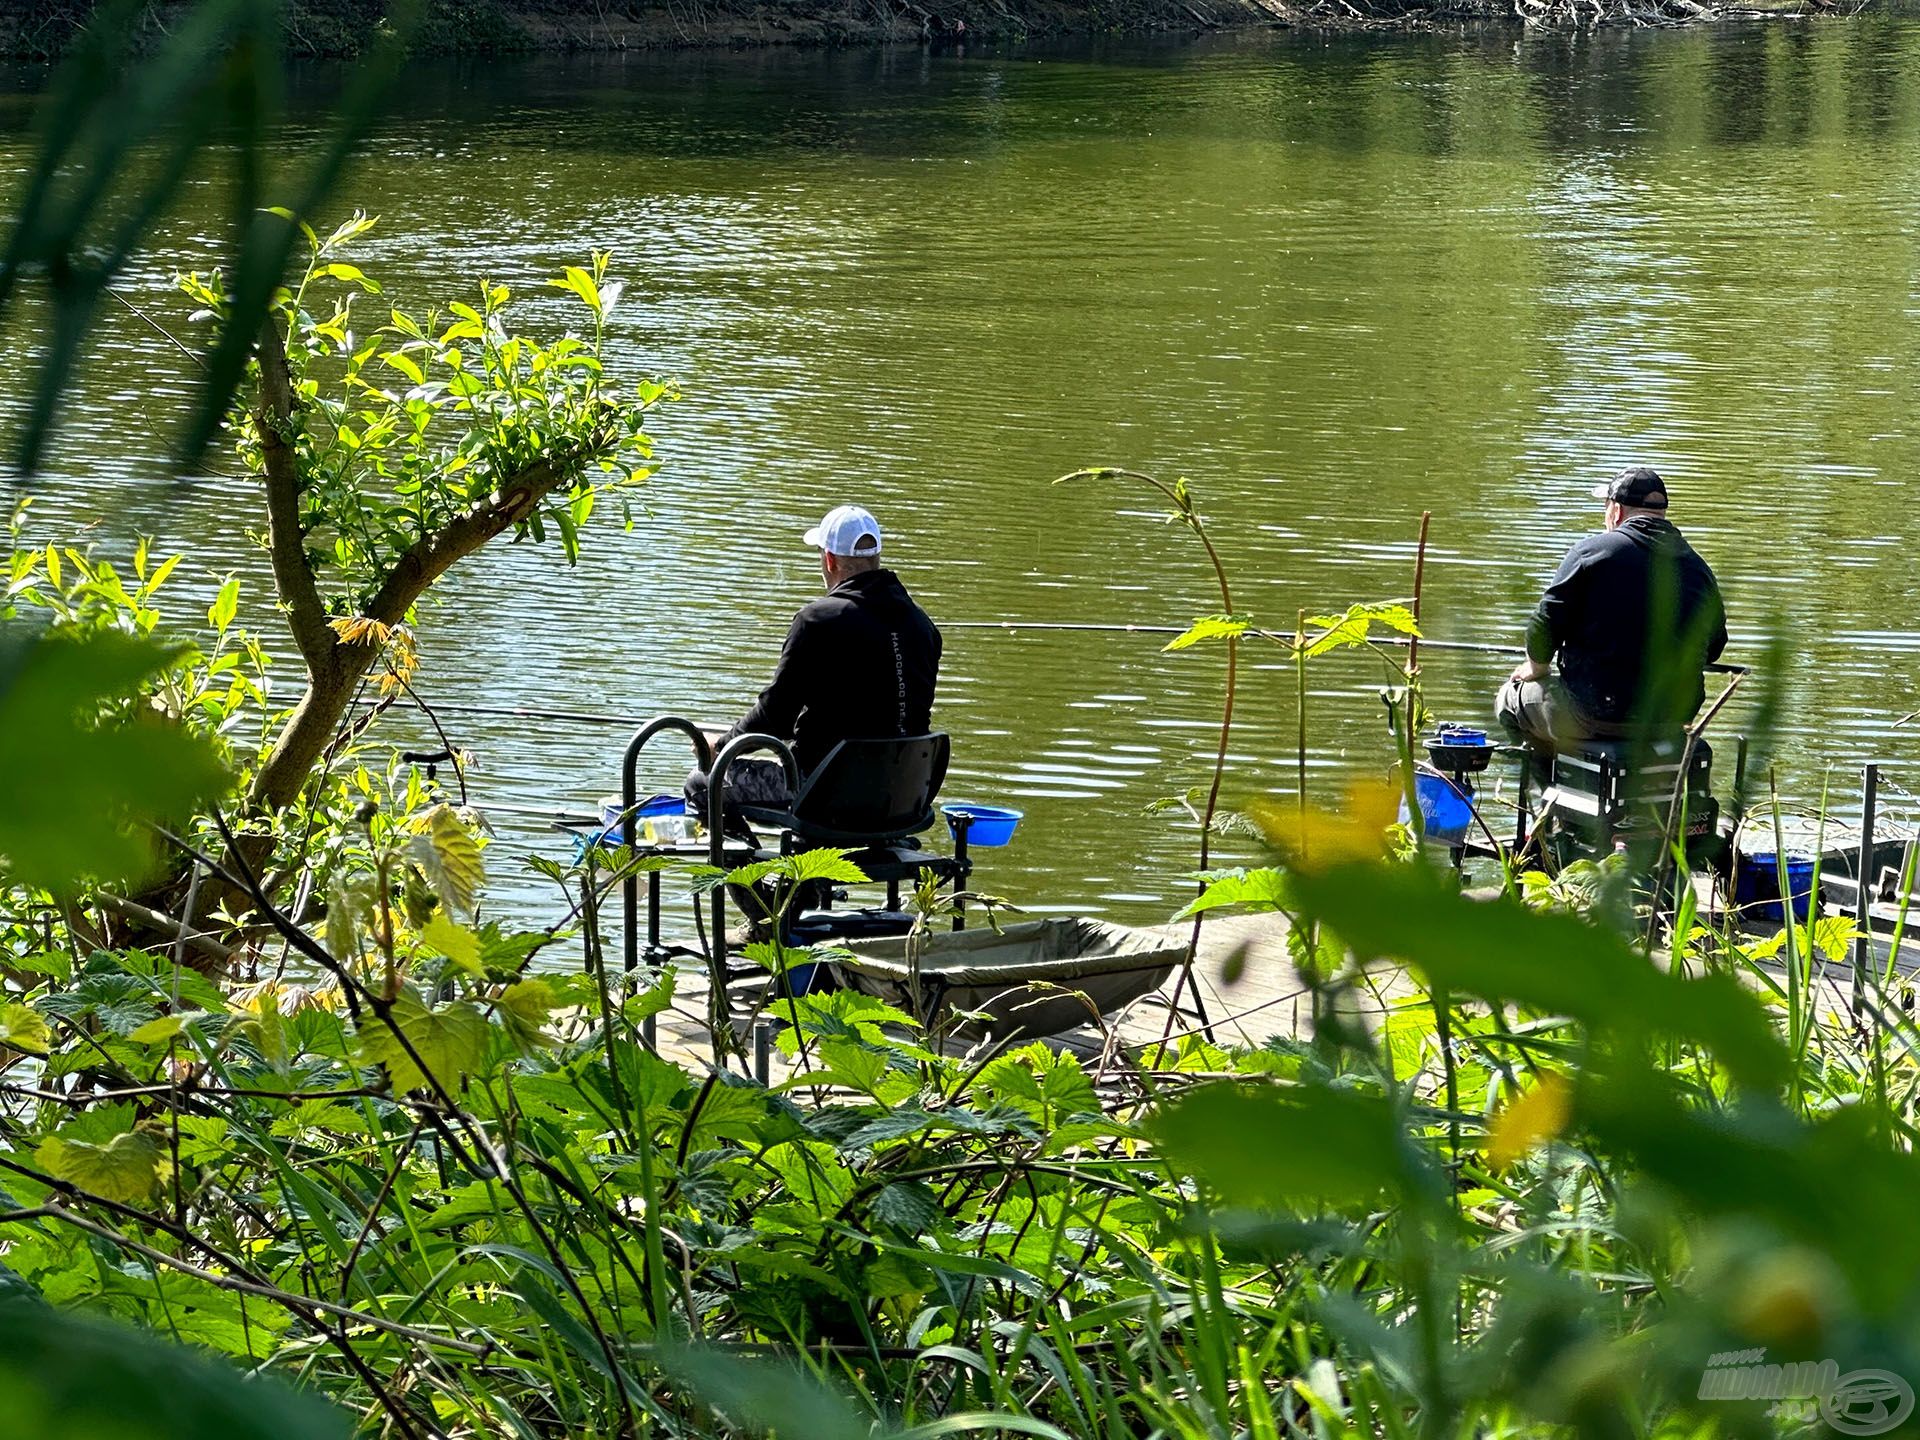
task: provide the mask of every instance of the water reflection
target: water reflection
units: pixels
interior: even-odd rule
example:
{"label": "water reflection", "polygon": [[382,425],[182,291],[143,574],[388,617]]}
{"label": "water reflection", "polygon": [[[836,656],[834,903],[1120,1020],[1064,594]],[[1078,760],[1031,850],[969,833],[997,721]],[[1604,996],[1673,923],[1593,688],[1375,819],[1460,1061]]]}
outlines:
{"label": "water reflection", "polygon": [[[681,377],[687,397],[659,420],[665,469],[628,532],[607,528],[576,570],[534,549],[502,549],[462,575],[425,621],[429,693],[478,703],[730,719],[765,677],[788,616],[817,582],[798,532],[833,503],[856,499],[882,514],[902,573],[938,619],[1177,623],[1218,606],[1203,559],[1134,492],[1046,482],[1084,462],[1115,461],[1194,478],[1216,520],[1241,607],[1267,624],[1408,591],[1419,511],[1435,511],[1426,601],[1438,635],[1511,640],[1545,572],[1595,517],[1585,483],[1628,458],[1669,471],[1682,522],[1724,578],[1739,648],[1753,649],[1774,613],[1792,622],[1791,769],[1810,790],[1824,763],[1913,748],[1891,721],[1920,705],[1905,657],[1920,647],[1902,555],[1910,545],[1920,25],[1885,15],[1831,24],[1517,40],[1510,34],[1328,43],[1267,37],[1000,55],[893,52],[611,57],[426,67],[411,76],[345,197],[383,216],[362,262],[420,303],[486,273],[558,315],[532,282],[594,246],[613,249],[630,284],[615,326],[623,365]],[[1192,852],[1187,822],[1145,806],[1201,783],[1216,735],[1217,654],[1162,655],[1149,635],[951,629],[939,714],[959,736],[950,793],[1027,809],[1015,846],[992,857],[981,883],[1023,902],[1148,919],[1166,911]],[[217,477],[167,483],[164,438],[189,384],[130,327],[97,348],[41,507],[46,534],[79,518],[105,547],[138,528],[195,551],[201,596],[228,566],[265,577]],[[527,807],[612,789],[616,730],[469,717],[459,735],[482,752],[481,794]],[[1378,668],[1344,660],[1313,675],[1311,783],[1327,793],[1386,756]],[[1250,649],[1231,794],[1292,785],[1293,677],[1279,655]],[[214,194],[172,219],[139,286],[157,300],[170,265],[209,263],[218,212]],[[1427,675],[1442,715],[1481,715],[1502,661],[1435,651]],[[338,76],[314,71],[285,147],[310,141]],[[0,103],[0,186],[21,173],[23,106]],[[501,853],[552,838],[504,817]],[[663,754],[646,785],[674,786],[683,757]]]}

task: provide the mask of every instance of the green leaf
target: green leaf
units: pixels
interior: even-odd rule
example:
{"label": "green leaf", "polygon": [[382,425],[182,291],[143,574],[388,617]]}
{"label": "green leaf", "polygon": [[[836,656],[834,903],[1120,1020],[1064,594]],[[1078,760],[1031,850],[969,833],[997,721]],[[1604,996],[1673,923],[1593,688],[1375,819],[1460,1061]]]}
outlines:
{"label": "green leaf", "polygon": [[[472,1002],[458,1001],[430,1010],[411,988],[403,988],[390,1005],[391,1026],[372,1013],[364,1014],[357,1027],[363,1059],[385,1067],[395,1091],[405,1092],[428,1087],[420,1065],[450,1094],[479,1066],[486,1052],[489,1030],[485,1017]],[[418,1065],[395,1033],[396,1026],[419,1059]]]}
{"label": "green leaf", "polygon": [[107,631],[80,641],[58,637],[0,641],[0,869],[17,884],[64,890],[85,876],[110,883],[134,878],[148,869],[154,853],[150,838],[131,827],[138,820],[172,822],[226,789],[230,777],[210,744],[154,718],[122,722],[109,717],[112,702],[134,696],[141,682],[167,666],[175,654],[146,640]]}
{"label": "green leaf", "polygon": [[876,1219],[895,1226],[907,1234],[919,1234],[933,1229],[945,1216],[931,1189],[921,1181],[895,1181],[883,1187],[874,1198],[873,1213]]}
{"label": "green leaf", "polygon": [[[0,1409],[8,1433],[37,1440],[210,1440],[348,1440],[352,1416],[272,1379],[241,1372],[129,1326],[102,1323],[28,1298],[0,1299]],[[265,1333],[274,1328],[269,1307],[255,1305],[249,1310],[249,1323]]]}
{"label": "green leaf", "polygon": [[126,1037],[131,1043],[149,1045],[166,1043],[180,1036],[185,1028],[187,1017],[176,1013],[161,1016],[134,1029]]}
{"label": "green leaf", "polygon": [[1361,645],[1368,641],[1372,624],[1379,623],[1402,634],[1417,636],[1420,632],[1409,608],[1401,605],[1377,605],[1355,604],[1344,615],[1336,617],[1318,616],[1308,618],[1307,626],[1323,630],[1321,634],[1310,638],[1306,647],[1306,657],[1312,659],[1339,649]]}
{"label": "green leaf", "polygon": [[36,1150],[36,1160],[47,1173],[102,1199],[130,1205],[146,1202],[157,1190],[169,1166],[167,1151],[159,1139],[140,1130],[125,1131],[103,1144],[51,1135]]}
{"label": "green leaf", "polygon": [[208,622],[218,631],[224,634],[236,617],[241,584],[237,577],[231,577],[223,583],[208,611]]}
{"label": "green leaf", "polygon": [[1057,1053],[1041,1042],[1036,1042],[992,1061],[981,1073],[977,1084],[999,1097],[1020,1106],[1039,1120],[1054,1121],[1073,1115],[1097,1113],[1100,1107],[1091,1079],[1086,1075],[1077,1058],[1066,1052]]}
{"label": "green leaf", "polygon": [[865,883],[868,877],[858,866],[846,858],[852,852],[844,849],[820,848],[806,851],[789,859],[792,867],[784,872],[793,881],[819,880],[838,883],[855,884]]}
{"label": "green leaf", "polygon": [[870,1440],[872,1428],[847,1401],[797,1365],[787,1361],[743,1356],[703,1348],[658,1355],[660,1367],[695,1393],[701,1400],[752,1434],[777,1434],[815,1440]]}
{"label": "green leaf", "polygon": [[382,292],[380,285],[371,279],[358,267],[350,264],[335,262],[322,267],[315,272],[318,276],[339,280],[353,284],[367,293],[377,294]]}
{"label": "green leaf", "polygon": [[1785,1082],[1789,1058],[1756,996],[1724,972],[1691,978],[1662,969],[1615,935],[1571,914],[1537,912],[1510,901],[1485,902],[1466,899],[1452,879],[1419,865],[1346,864],[1315,874],[1295,872],[1289,878],[1304,911],[1323,920],[1363,959],[1395,958],[1412,963],[1429,981],[1492,1003],[1517,1002],[1541,1013],[1568,1016],[1595,1030],[1634,1040],[1661,1033],[1698,1040],[1708,1046],[1741,1082],[1765,1090]]}
{"label": "green leaf", "polygon": [[13,1001],[0,1005],[0,1044],[18,1051],[36,1054],[46,1054],[51,1045],[51,1031],[43,1017],[27,1006]]}
{"label": "green leaf", "polygon": [[563,277],[544,282],[550,287],[570,291],[576,294],[597,314],[602,310],[601,296],[591,273],[579,266],[567,266]]}
{"label": "green leaf", "polygon": [[678,974],[672,965],[662,969],[656,979],[644,990],[629,997],[622,1006],[622,1013],[629,1022],[637,1024],[670,1008],[675,997]]}
{"label": "green leaf", "polygon": [[1201,1085],[1151,1118],[1148,1127],[1174,1166],[1207,1182],[1228,1204],[1258,1209],[1370,1203],[1384,1193],[1400,1198],[1434,1193],[1435,1180],[1404,1135],[1400,1120],[1385,1097],[1319,1086],[1281,1087],[1223,1082]]}
{"label": "green leaf", "polygon": [[507,986],[495,1004],[504,1029],[517,1048],[523,1051],[533,1050],[546,1042],[544,1028],[552,1012],[560,1003],[552,983],[540,978],[528,978]]}
{"label": "green leaf", "polygon": [[465,973],[476,976],[484,974],[480,937],[452,920],[445,910],[435,912],[422,929],[420,937],[422,943],[445,957]]}
{"label": "green leaf", "polygon": [[1176,651],[1185,649],[1207,640],[1238,637],[1245,634],[1251,627],[1251,621],[1247,618],[1228,615],[1211,615],[1196,620],[1189,629],[1163,647],[1163,651]]}
{"label": "green leaf", "polygon": [[421,366],[411,357],[402,352],[383,352],[380,358],[383,363],[402,374],[416,385],[423,384],[425,379]]}
{"label": "green leaf", "polygon": [[371,884],[364,880],[347,880],[336,877],[329,887],[325,924],[326,946],[334,958],[344,963],[358,959],[364,947],[362,933],[365,923],[373,912],[376,898]]}
{"label": "green leaf", "polygon": [[410,853],[445,906],[456,913],[471,916],[486,878],[479,841],[450,805],[441,804],[429,812],[421,822],[421,831],[410,844]]}
{"label": "green leaf", "polygon": [[1294,908],[1284,874],[1271,866],[1256,869],[1213,872],[1204,877],[1206,889],[1175,916],[1176,920],[1189,918],[1199,913],[1233,906],[1247,913],[1271,913]]}

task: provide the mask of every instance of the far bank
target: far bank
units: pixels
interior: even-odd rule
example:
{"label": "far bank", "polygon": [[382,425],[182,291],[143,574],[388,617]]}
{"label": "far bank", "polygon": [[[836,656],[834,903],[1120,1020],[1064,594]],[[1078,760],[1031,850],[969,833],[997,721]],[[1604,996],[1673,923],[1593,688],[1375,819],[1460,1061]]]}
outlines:
{"label": "far bank", "polygon": [[[427,0],[410,48],[420,55],[498,54],[688,48],[728,49],[916,43],[935,45],[1278,27],[1336,30],[1417,28],[1463,22],[1567,25],[1674,25],[1718,18],[1816,16],[1834,12],[1837,0],[1790,0],[1784,4],[1729,6],[1682,0],[468,0],[466,0]],[[387,22],[388,0],[284,0],[284,35],[288,53],[304,57],[353,57],[373,43]],[[0,9],[0,56],[52,60],[67,52],[102,8],[95,0],[36,0]],[[156,45],[187,17],[191,0],[145,0],[134,22],[143,45]]]}

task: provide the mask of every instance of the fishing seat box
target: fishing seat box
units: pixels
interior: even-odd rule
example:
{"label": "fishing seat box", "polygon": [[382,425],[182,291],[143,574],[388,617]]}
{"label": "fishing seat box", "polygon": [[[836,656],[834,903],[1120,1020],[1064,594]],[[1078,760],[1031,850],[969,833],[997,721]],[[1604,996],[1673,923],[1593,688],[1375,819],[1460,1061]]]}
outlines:
{"label": "fishing seat box", "polygon": [[[1639,738],[1584,741],[1554,754],[1550,784],[1541,796],[1541,814],[1551,811],[1588,846],[1604,852],[1618,840],[1656,839],[1666,831],[1686,749],[1684,737],[1676,735],[1652,739]],[[1718,838],[1719,805],[1711,789],[1712,753],[1709,743],[1699,739],[1685,763],[1685,830],[1689,853],[1710,847]]]}

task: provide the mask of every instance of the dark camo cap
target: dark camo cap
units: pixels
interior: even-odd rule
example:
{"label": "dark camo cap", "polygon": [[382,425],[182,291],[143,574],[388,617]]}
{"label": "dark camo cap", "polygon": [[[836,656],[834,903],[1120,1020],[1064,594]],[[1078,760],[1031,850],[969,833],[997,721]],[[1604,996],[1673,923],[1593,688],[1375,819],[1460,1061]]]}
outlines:
{"label": "dark camo cap", "polygon": [[1669,504],[1665,484],[1655,470],[1645,466],[1633,466],[1622,470],[1610,481],[1597,486],[1592,491],[1594,497],[1616,502],[1627,507],[1654,510],[1665,510]]}

